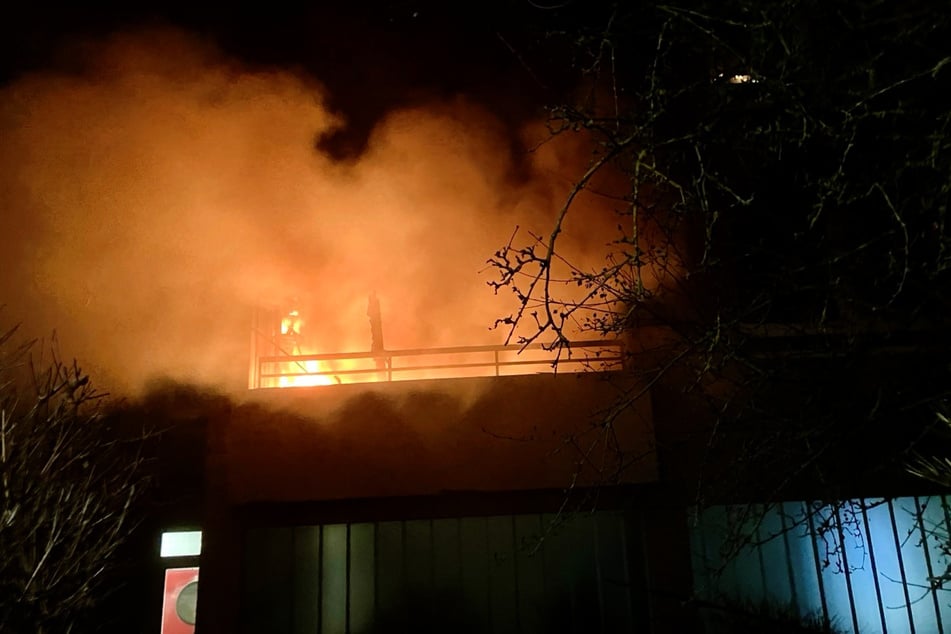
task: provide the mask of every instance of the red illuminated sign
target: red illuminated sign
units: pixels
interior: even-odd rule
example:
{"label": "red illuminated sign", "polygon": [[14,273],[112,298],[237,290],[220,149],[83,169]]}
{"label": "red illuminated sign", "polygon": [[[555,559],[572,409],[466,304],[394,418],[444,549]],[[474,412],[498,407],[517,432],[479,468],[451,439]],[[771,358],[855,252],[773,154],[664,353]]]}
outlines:
{"label": "red illuminated sign", "polygon": [[193,634],[195,628],[199,567],[194,567],[167,569],[165,575],[165,582],[161,634]]}

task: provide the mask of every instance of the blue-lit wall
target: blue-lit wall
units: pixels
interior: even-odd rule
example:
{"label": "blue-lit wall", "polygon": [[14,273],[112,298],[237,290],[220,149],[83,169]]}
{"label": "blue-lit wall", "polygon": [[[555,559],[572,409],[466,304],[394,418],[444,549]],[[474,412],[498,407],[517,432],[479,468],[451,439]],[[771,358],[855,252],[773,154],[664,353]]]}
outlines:
{"label": "blue-lit wall", "polygon": [[[927,633],[951,631],[951,591],[929,591],[929,578],[943,573],[951,563],[940,547],[947,542],[951,521],[950,496],[931,497],[853,500],[835,504],[788,502],[743,515],[745,507],[713,507],[692,518],[691,535],[695,590],[701,600],[719,604],[725,598],[749,604],[789,605],[802,614],[828,618],[838,632],[910,632]],[[743,547],[738,557],[724,564],[725,526],[736,521],[745,523],[747,531],[759,545]]]}

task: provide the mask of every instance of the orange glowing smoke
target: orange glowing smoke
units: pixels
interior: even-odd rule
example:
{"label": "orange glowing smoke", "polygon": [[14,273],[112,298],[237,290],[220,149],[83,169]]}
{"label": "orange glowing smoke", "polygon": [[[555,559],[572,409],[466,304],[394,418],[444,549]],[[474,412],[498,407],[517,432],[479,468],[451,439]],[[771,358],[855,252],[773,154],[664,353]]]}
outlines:
{"label": "orange glowing smoke", "polygon": [[[315,139],[347,123],[324,107],[323,90],[316,81],[283,71],[246,71],[198,39],[176,31],[161,30],[119,35],[87,45],[75,59],[82,71],[39,73],[23,77],[0,92],[0,236],[0,300],[5,321],[23,321],[27,331],[42,337],[56,328],[65,354],[78,356],[113,391],[134,393],[156,376],[237,389],[245,388],[250,317],[256,306],[278,305],[288,296],[306,296],[314,302],[304,321],[312,335],[307,351],[369,351],[366,294],[375,288],[383,304],[388,348],[502,343],[503,334],[488,327],[512,308],[512,296],[495,296],[486,285],[485,261],[519,225],[545,235],[572,179],[585,166],[586,147],[572,142],[547,144],[534,154],[514,155],[503,127],[487,112],[462,97],[390,113],[374,130],[366,153],[357,161],[338,164],[315,149]],[[597,266],[617,222],[609,204],[586,194],[584,220],[568,228],[564,245]]]}

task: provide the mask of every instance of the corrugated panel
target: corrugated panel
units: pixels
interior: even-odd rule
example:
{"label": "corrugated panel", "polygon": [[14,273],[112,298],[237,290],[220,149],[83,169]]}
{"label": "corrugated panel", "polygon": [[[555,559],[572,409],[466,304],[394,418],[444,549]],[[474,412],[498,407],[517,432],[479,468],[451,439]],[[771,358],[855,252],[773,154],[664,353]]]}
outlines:
{"label": "corrugated panel", "polygon": [[321,616],[320,605],[314,598],[320,596],[321,544],[321,531],[319,527],[301,527],[289,530],[293,555],[285,564],[292,567],[292,600],[290,605],[297,606],[291,631],[295,634],[301,634],[314,631],[318,626]]}
{"label": "corrugated panel", "polygon": [[628,552],[631,527],[621,514],[604,512],[560,522],[555,515],[522,515],[344,524],[307,527],[254,529],[247,533],[244,573],[243,622],[247,632],[311,634],[429,630],[497,633],[557,631],[596,632],[633,631],[637,618],[632,593],[639,584],[632,581]]}
{"label": "corrugated panel", "polygon": [[[857,633],[888,632],[943,633],[951,628],[951,594],[930,591],[930,579],[945,572],[951,562],[942,547],[948,543],[951,515],[947,496],[945,497],[850,500],[834,505],[804,502],[786,502],[764,510],[753,507],[718,507],[707,509],[692,526],[692,540],[695,589],[699,598],[714,603],[729,601],[790,607],[802,616],[817,615],[835,625],[837,630]],[[730,561],[722,555],[727,523],[742,520],[745,512],[749,523],[745,525],[754,542]]]}

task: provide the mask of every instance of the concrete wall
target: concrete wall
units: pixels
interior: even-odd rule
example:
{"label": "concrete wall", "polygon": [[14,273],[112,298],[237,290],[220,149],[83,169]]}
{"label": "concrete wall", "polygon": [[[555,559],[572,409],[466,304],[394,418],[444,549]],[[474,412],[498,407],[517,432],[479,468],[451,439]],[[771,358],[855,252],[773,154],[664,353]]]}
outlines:
{"label": "concrete wall", "polygon": [[[636,408],[624,412],[610,431],[602,428],[600,410],[611,405],[619,395],[619,388],[603,376],[593,375],[546,375],[286,389],[257,391],[231,412],[230,418],[211,425],[209,442],[219,468],[224,470],[224,494],[231,505],[257,501],[304,501],[435,494],[450,491],[501,491],[565,488],[582,462],[579,485],[595,483],[600,469],[611,474],[620,470],[622,483],[645,483],[657,479],[649,399],[642,399]],[[582,453],[595,446],[586,459]],[[565,440],[576,437],[576,446]]]}

